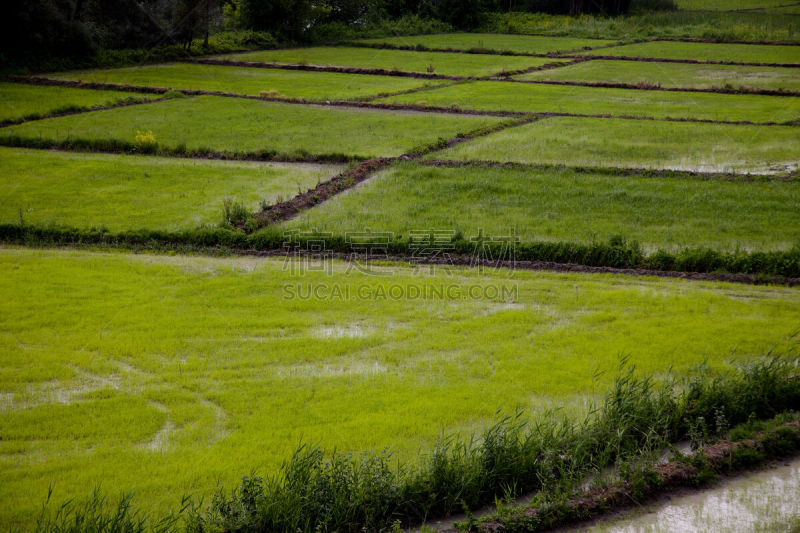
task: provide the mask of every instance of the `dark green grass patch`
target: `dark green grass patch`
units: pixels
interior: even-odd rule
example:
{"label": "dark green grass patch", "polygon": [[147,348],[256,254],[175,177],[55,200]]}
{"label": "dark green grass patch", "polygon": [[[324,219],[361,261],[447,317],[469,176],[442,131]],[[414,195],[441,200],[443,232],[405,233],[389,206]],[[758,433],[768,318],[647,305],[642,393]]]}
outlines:
{"label": "dark green grass patch", "polygon": [[545,58],[506,56],[490,56],[471,54],[447,54],[420,51],[388,50],[340,46],[342,47],[317,47],[261,51],[215,57],[228,60],[325,66],[336,66],[385,69],[419,73],[431,73],[452,76],[485,76],[499,73],[503,71],[517,71],[554,62],[554,60]]}
{"label": "dark green grass patch", "polygon": [[597,47],[614,43],[614,40],[587,39],[568,37],[549,37],[522,35],[508,35],[488,33],[454,33],[448,34],[409,36],[404,36],[362,40],[358,43],[378,45],[383,44],[400,47],[415,47],[421,49],[448,49],[463,50],[546,54],[579,50],[585,47]]}
{"label": "dark green grass patch", "polygon": [[541,170],[481,167],[435,168],[406,164],[386,171],[359,187],[300,215],[284,225],[288,228],[338,233],[369,228],[375,231],[388,231],[405,238],[412,233],[437,230],[476,236],[482,231],[485,235],[507,236],[513,233],[524,242],[544,240],[581,242],[607,241],[617,234],[636,241],[648,248],[680,249],[686,247],[705,247],[730,252],[738,248],[761,251],[787,249],[800,243],[800,183],[706,181],[688,179],[580,174],[570,170]]}
{"label": "dark green grass patch", "polygon": [[89,108],[113,105],[125,102],[142,101],[150,100],[159,97],[155,95],[147,95],[119,91],[87,90],[70,88],[37,86],[17,83],[0,82],[0,122],[7,120],[17,120],[25,118],[36,118],[43,115]]}
{"label": "dark green grass patch", "polygon": [[428,80],[386,76],[366,76],[337,73],[315,73],[298,71],[180,63],[132,67],[116,69],[83,71],[54,74],[50,78],[101,83],[108,83],[190,90],[200,90],[226,92],[256,96],[262,93],[315,100],[356,99],[421,87],[435,83]]}
{"label": "dark green grass patch", "polygon": [[103,227],[116,231],[128,229],[165,229],[194,228],[203,224],[216,224],[222,222],[223,200],[230,199],[255,212],[262,201],[271,204],[313,187],[336,173],[339,167],[327,165],[302,165],[251,163],[70,153],[0,148],[0,221],[7,223],[21,219],[30,224],[59,224],[82,228]]}
{"label": "dark green grass patch", "polygon": [[800,118],[800,98],[788,98],[780,96],[712,94],[685,92],[646,91],[641,90],[547,85],[506,82],[481,81],[462,83],[418,93],[390,97],[378,101],[383,102],[415,104],[420,103],[431,106],[446,106],[457,105],[465,109],[592,114],[602,114],[664,118],[678,118],[735,121],[776,122],[794,121]]}
{"label": "dark green grass patch", "polygon": [[787,41],[800,42],[800,29],[792,17],[754,12],[742,13],[703,11],[670,10],[657,12],[647,11],[622,17],[593,16],[589,15],[578,17],[537,13],[497,13],[489,15],[485,26],[487,30],[505,33],[559,35],[628,39],[649,39],[653,37],[713,39],[723,41]]}
{"label": "dark green grass patch", "polygon": [[499,132],[490,136],[476,139],[428,156],[431,159],[475,160],[596,167],[668,169],[713,172],[749,172],[760,173],[781,172],[796,169],[800,150],[800,138],[797,127],[702,124],[614,119],[596,119],[565,117],[555,117]]}
{"label": "dark green grass patch", "polygon": [[[141,108],[124,108],[33,122],[0,130],[0,139],[14,137],[60,141],[79,139],[94,141],[113,140],[139,145],[143,151],[155,151],[160,147],[171,149],[208,150],[245,153],[267,150],[287,155],[341,154],[345,157],[370,157],[399,155],[423,144],[435,142],[438,138],[451,138],[501,121],[497,118],[456,115],[395,112],[323,107],[207,96],[161,102]],[[152,132],[155,142],[141,142],[136,136]]]}
{"label": "dark green grass patch", "polygon": [[792,0],[676,0],[676,4],[680,9],[689,10],[706,10],[729,11],[745,9],[759,9],[772,8],[792,3]]}
{"label": "dark green grass patch", "polygon": [[583,52],[583,55],[619,56],[709,61],[755,63],[796,64],[800,63],[800,46],[788,46],[683,42],[655,41],[651,42],[631,44],[607,49]]}
{"label": "dark green grass patch", "polygon": [[621,83],[653,87],[716,89],[733,91],[742,88],[752,90],[756,89],[800,91],[800,73],[793,69],[766,67],[750,67],[726,65],[708,65],[638,62],[603,60],[595,60],[566,67],[531,73],[514,77],[523,80],[552,80],[557,81]]}

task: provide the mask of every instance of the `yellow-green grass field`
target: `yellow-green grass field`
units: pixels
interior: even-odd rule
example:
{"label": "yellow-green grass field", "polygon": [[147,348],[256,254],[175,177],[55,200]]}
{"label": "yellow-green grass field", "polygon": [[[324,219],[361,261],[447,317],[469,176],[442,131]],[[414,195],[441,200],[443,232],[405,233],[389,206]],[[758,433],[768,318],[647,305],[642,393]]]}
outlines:
{"label": "yellow-green grass field", "polygon": [[53,79],[167,88],[175,89],[215,91],[256,96],[260,93],[274,91],[276,95],[314,100],[331,100],[358,99],[431,85],[436,81],[392,76],[367,76],[354,74],[306,72],[302,71],[181,63],[160,64],[112,69],[69,72],[50,75]]}
{"label": "yellow-green grass field", "polygon": [[357,42],[368,44],[385,44],[404,47],[411,46],[420,46],[432,49],[448,49],[461,50],[482,49],[486,50],[544,54],[575,51],[588,47],[599,47],[618,42],[613,40],[542,36],[516,35],[485,33],[452,33],[443,34],[365,39]]}
{"label": "yellow-green grass field", "polygon": [[376,101],[391,103],[422,104],[439,107],[457,105],[465,109],[588,114],[607,114],[619,116],[635,116],[659,118],[687,118],[730,121],[776,122],[794,121],[800,119],[800,98],[760,95],[739,95],[687,92],[648,91],[633,89],[602,88],[579,86],[566,86],[492,81],[459,82],[449,86],[413,93],[384,98]]}
{"label": "yellow-green grass field", "polygon": [[441,53],[339,46],[341,47],[317,47],[270,50],[224,55],[215,58],[229,60],[273,63],[386,69],[422,73],[431,73],[452,76],[484,76],[496,74],[506,71],[516,71],[559,61],[548,58],[470,54],[447,54]]}
{"label": "yellow-green grass field", "polygon": [[379,110],[336,108],[209,96],[160,101],[143,107],[136,106],[43,120],[1,129],[0,137],[11,136],[58,141],[77,138],[95,140],[114,139],[134,143],[138,132],[152,132],[159,146],[174,148],[183,144],[190,149],[207,148],[220,151],[243,152],[269,149],[281,153],[342,154],[354,157],[397,156],[418,146],[498,123],[502,120],[492,117],[440,114],[391,112]]}
{"label": "yellow-green grass field", "polygon": [[112,231],[147,229],[190,229],[205,224],[216,224],[222,221],[223,201],[229,199],[255,211],[263,199],[270,204],[281,198],[285,199],[310,188],[334,175],[341,167],[330,165],[256,163],[72,153],[20,149],[0,148],[0,223],[18,223],[21,216],[25,223],[40,225],[55,224],[79,228],[104,227]]}
{"label": "yellow-green grass field", "polygon": [[[231,487],[248,472],[272,473],[301,440],[342,451],[391,447],[400,459],[411,459],[444,432],[471,431],[517,407],[537,409],[555,404],[578,406],[607,387],[623,354],[645,375],[662,375],[671,366],[680,374],[705,360],[715,369],[729,361],[787,349],[788,338],[800,325],[798,289],[620,276],[462,270],[429,272],[399,265],[374,266],[369,274],[337,261],[325,272],[292,273],[280,259],[142,255],[138,254],[0,248],[0,433],[0,522],[3,528],[31,524],[52,482],[55,502],[86,495],[98,483],[112,495],[134,489],[138,504],[153,512],[178,505],[182,494],[207,495],[219,486]],[[442,297],[411,299],[409,286],[428,291],[451,287]],[[335,286],[353,297],[336,299]],[[479,298],[466,298],[473,286]],[[317,296],[305,298],[310,285]],[[506,289],[506,299],[494,296]]]}
{"label": "yellow-green grass field", "polygon": [[132,99],[145,100],[156,98],[158,96],[118,91],[94,90],[46,86],[38,86],[18,83],[0,82],[0,120],[15,120],[36,115],[43,115],[70,109],[98,107],[111,105]]}
{"label": "yellow-green grass field", "polygon": [[645,249],[674,249],[705,247],[724,251],[745,250],[785,250],[800,244],[800,183],[777,181],[748,182],[587,174],[578,174],[571,170],[539,170],[484,167],[438,168],[406,164],[384,172],[349,193],[338,196],[286,223],[287,228],[308,231],[313,230],[341,234],[369,228],[407,237],[413,232],[439,231],[461,232],[467,237],[479,235],[506,236],[515,233],[522,242],[545,240],[589,243],[595,241],[606,242],[615,235],[638,241]]}
{"label": "yellow-green grass field", "polygon": [[753,67],[729,65],[685,64],[604,60],[594,60],[556,69],[534,72],[514,77],[521,80],[541,80],[587,82],[606,82],[632,84],[658,85],[667,88],[697,88],[702,89],[717,88],[787,90],[796,91],[800,90],[800,74],[794,69],[775,67]]}
{"label": "yellow-green grass field", "polygon": [[732,62],[755,63],[800,64],[800,46],[779,45],[730,44],[665,41],[654,41],[649,42],[630,44],[611,48],[582,52],[583,55],[621,56],[634,57],[678,59]]}
{"label": "yellow-green grass field", "polygon": [[800,138],[797,127],[705,124],[640,120],[552,117],[523,126],[507,129],[492,135],[472,140],[430,155],[429,159],[471,160],[596,167],[666,169],[708,172],[777,173],[795,170],[800,160]]}

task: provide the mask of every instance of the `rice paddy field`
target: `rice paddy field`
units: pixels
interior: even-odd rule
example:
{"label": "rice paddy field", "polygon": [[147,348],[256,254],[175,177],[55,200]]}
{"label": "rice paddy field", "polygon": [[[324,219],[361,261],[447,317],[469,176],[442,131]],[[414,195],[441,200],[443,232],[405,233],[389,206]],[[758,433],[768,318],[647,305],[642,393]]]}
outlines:
{"label": "rice paddy field", "polygon": [[596,60],[556,69],[528,73],[515,77],[521,80],[572,82],[602,82],[635,85],[655,85],[660,87],[705,89],[722,88],[738,89],[739,88],[796,91],[800,90],[800,78],[796,70],[777,67],[750,67],[731,65],[707,65]]}
{"label": "rice paddy field", "polygon": [[[665,61],[689,59],[722,63],[800,64],[800,45],[732,44],[487,33],[455,33],[358,40],[338,46],[260,50],[209,58],[220,64],[178,62],[18,76],[0,85],[0,249],[0,530],[31,531],[52,486],[51,502],[82,501],[98,485],[113,500],[132,491],[136,507],[154,516],[178,509],[185,494],[207,510],[217,489],[229,495],[245,475],[277,476],[298,445],[309,442],[330,454],[391,451],[390,468],[418,465],[444,437],[452,442],[478,435],[502,416],[520,411],[529,420],[582,416],[614,384],[622,357],[642,379],[693,378],[701,365],[716,373],[775,353],[797,364],[800,323],[800,69]],[[465,252],[464,243],[506,242],[507,237],[533,255],[517,265],[512,254],[495,263]],[[752,2],[684,2],[681,9],[747,9]],[[352,69],[399,70],[392,76]],[[423,79],[415,74],[434,74],[457,79]],[[627,88],[590,86],[597,82],[621,84]]]}

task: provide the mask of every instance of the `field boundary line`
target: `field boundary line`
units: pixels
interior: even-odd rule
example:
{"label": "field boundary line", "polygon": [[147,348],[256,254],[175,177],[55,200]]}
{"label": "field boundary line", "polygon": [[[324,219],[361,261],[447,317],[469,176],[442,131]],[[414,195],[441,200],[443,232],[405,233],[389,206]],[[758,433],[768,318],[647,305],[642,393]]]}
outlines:
{"label": "field boundary line", "polygon": [[574,59],[569,61],[558,61],[549,63],[542,65],[514,71],[501,71],[489,76],[485,76],[477,78],[477,81],[489,80],[506,79],[510,80],[512,76],[517,76],[539,71],[554,70],[591,61],[591,59],[584,60],[578,59]]}
{"label": "field boundary line", "polygon": [[[470,255],[452,254],[446,257],[430,256],[417,257],[410,254],[389,254],[369,257],[374,259],[412,264],[449,266],[475,268],[502,268],[508,270],[546,271],[560,273],[612,274],[617,275],[648,276],[664,278],[676,278],[694,281],[718,281],[753,285],[774,284],[784,285],[790,287],[800,286],[800,278],[754,274],[719,272],[701,272],[661,270],[637,268],[623,268],[585,265],[574,263],[562,263],[549,261],[480,259]],[[306,254],[314,257],[314,252],[275,250],[230,250],[235,255],[262,257],[289,257]],[[337,252],[325,252],[334,258],[348,260],[365,254],[360,254]]]}
{"label": "field boundary line", "polygon": [[[777,96],[796,97],[800,96],[800,90],[772,89],[767,89],[740,87],[736,89],[729,90],[720,87],[700,88],[666,87],[656,84],[641,83],[637,84],[618,82],[596,81],[550,80],[523,80],[510,78],[498,77],[489,81],[503,81],[517,83],[569,86],[577,86],[597,88],[612,88],[630,90],[663,91],[670,92],[692,92],[718,94]],[[572,64],[578,64],[582,62]]]}
{"label": "field boundary line", "polygon": [[[800,63],[772,63],[727,61],[711,60],[683,59],[650,57],[628,56],[614,56],[592,55],[595,59],[623,61],[634,61],[664,63],[698,64],[721,65],[746,66],[784,68],[800,68]],[[585,57],[584,55],[563,55],[554,57],[572,58]]]}
{"label": "field boundary line", "polygon": [[623,178],[628,177],[684,179],[703,180],[711,180],[745,182],[763,182],[774,181],[800,183],[800,173],[792,172],[776,173],[772,174],[725,172],[710,172],[683,170],[638,168],[634,167],[602,167],[562,165],[558,164],[506,162],[489,160],[443,160],[436,159],[419,161],[418,164],[424,166],[448,168],[473,168],[471,167],[548,171],[566,170],[578,174],[598,174]]}
{"label": "field boundary line", "polygon": [[[391,253],[387,254],[369,255],[370,259],[416,265],[436,265],[471,268],[482,268],[586,274],[603,274],[685,279],[689,281],[713,281],[752,285],[764,285],[771,284],[792,287],[800,287],[800,278],[774,275],[721,272],[701,272],[583,265],[578,263],[520,259],[510,260],[487,259],[477,258],[473,255],[452,254],[444,257],[436,256],[416,256],[412,254]],[[238,256],[273,258],[291,258],[305,255],[319,257],[319,252],[300,250],[288,250],[283,246],[266,249],[240,248],[224,244],[194,243],[181,239],[170,240],[170,234],[162,232],[153,232],[150,237],[138,241],[129,239],[123,234],[118,235],[110,234],[84,235],[74,228],[46,229],[48,240],[35,241],[25,232],[31,230],[37,232],[37,227],[8,224],[0,224],[0,244],[24,245],[30,247],[61,249],[93,249],[102,248],[132,250],[150,250],[156,252],[179,249],[183,252],[188,252],[217,256],[222,253]],[[327,250],[326,256],[334,259],[349,260],[366,255],[362,252]]]}
{"label": "field boundary line", "polygon": [[161,102],[170,99],[167,97],[156,98],[136,101],[121,102],[117,104],[84,107],[79,109],[60,111],[38,115],[31,115],[15,119],[8,119],[0,121],[0,128],[8,127],[30,122],[47,119],[94,112],[139,105]]}
{"label": "field boundary line", "polygon": [[370,157],[346,156],[342,154],[321,154],[299,155],[291,153],[281,153],[266,149],[260,151],[244,152],[220,151],[201,149],[194,150],[159,147],[143,149],[136,144],[116,139],[103,139],[99,140],[76,138],[66,139],[62,141],[30,137],[8,136],[0,136],[0,147],[82,153],[94,153],[143,156],[165,157],[183,159],[288,163],[342,164],[374,159]]}

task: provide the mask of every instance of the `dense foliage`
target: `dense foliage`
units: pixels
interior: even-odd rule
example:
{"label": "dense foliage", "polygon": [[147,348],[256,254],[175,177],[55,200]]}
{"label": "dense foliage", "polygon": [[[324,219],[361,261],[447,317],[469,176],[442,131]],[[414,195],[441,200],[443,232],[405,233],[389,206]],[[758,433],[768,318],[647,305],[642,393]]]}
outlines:
{"label": "dense foliage", "polygon": [[[194,39],[201,39],[203,48],[208,48],[209,35],[224,29],[240,29],[270,32],[282,41],[308,41],[331,35],[346,35],[349,29],[362,29],[384,25],[389,21],[408,19],[443,22],[459,28],[474,28],[485,22],[485,14],[492,12],[541,12],[572,15],[587,13],[615,15],[627,12],[631,7],[631,0],[326,0],[322,2],[311,0],[27,0],[14,2],[14,6],[4,14],[0,36],[0,60],[18,62],[51,56],[80,57],[93,54],[100,50],[131,48],[149,49],[171,45],[190,48]],[[416,32],[418,24],[412,24],[409,29]]]}

